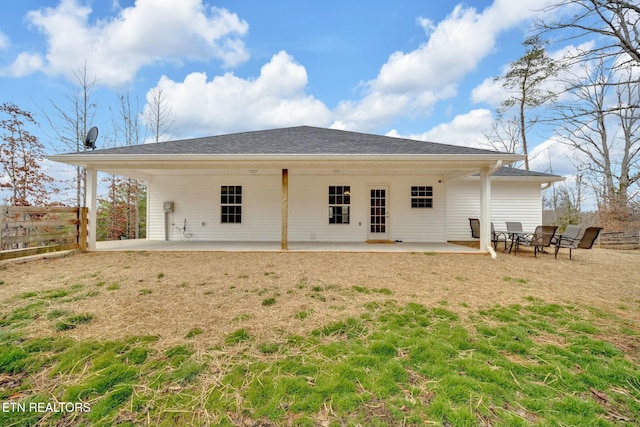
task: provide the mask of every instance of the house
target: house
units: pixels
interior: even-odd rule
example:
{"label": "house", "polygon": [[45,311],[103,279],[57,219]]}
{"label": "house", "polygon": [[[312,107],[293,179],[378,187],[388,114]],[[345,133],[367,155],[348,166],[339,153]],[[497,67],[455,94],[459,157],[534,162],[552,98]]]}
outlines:
{"label": "house", "polygon": [[505,167],[522,159],[522,155],[450,145],[306,126],[300,126],[81,152],[49,156],[51,160],[87,168],[89,219],[89,249],[95,248],[97,171],[145,180],[148,186],[147,240],[177,240],[185,238],[208,241],[280,241],[284,250],[290,241],[349,242],[381,241],[432,242],[471,240],[468,218],[474,216],[481,219],[481,249],[490,242],[489,221],[518,220],[528,229],[542,223],[541,186],[564,178]]}

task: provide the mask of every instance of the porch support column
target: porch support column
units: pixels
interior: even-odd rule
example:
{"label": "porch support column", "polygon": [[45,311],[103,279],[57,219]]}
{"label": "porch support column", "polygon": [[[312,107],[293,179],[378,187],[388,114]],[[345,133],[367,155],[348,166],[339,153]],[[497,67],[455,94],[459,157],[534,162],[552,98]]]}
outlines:
{"label": "porch support column", "polygon": [[97,214],[97,170],[92,168],[86,168],[86,195],[85,204],[88,209],[88,238],[87,247],[89,251],[96,251]]}
{"label": "porch support column", "polygon": [[491,191],[490,170],[487,168],[483,168],[480,172],[480,218],[479,216],[480,224],[480,251],[485,252],[487,251],[487,246],[491,244]]}
{"label": "porch support column", "polygon": [[281,240],[281,250],[288,250],[288,169],[282,169],[282,209]]}

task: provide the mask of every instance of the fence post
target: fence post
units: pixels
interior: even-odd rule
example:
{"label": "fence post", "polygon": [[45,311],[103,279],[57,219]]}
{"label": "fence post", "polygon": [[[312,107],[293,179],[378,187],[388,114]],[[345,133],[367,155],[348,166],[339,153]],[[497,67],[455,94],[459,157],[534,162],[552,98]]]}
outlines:
{"label": "fence post", "polygon": [[81,252],[87,252],[87,242],[88,220],[88,207],[78,207],[78,215],[79,219],[78,226],[79,227],[78,234],[78,240],[79,248]]}

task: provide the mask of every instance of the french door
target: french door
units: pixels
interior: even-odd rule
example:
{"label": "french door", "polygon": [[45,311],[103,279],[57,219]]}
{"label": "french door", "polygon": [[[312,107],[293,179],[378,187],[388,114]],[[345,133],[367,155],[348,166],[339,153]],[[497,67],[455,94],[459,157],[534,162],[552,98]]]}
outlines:
{"label": "french door", "polygon": [[369,188],[370,208],[368,235],[368,240],[388,240],[390,236],[389,229],[389,218],[388,201],[389,191],[388,186],[373,186]]}

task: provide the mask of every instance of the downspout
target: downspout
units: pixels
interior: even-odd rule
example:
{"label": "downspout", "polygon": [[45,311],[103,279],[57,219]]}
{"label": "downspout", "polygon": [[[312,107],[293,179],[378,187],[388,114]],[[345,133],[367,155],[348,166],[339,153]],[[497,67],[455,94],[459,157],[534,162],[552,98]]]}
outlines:
{"label": "downspout", "polygon": [[495,166],[489,169],[489,173],[488,171],[489,176],[493,175],[497,170],[501,168],[503,163],[502,160],[497,160]]}

